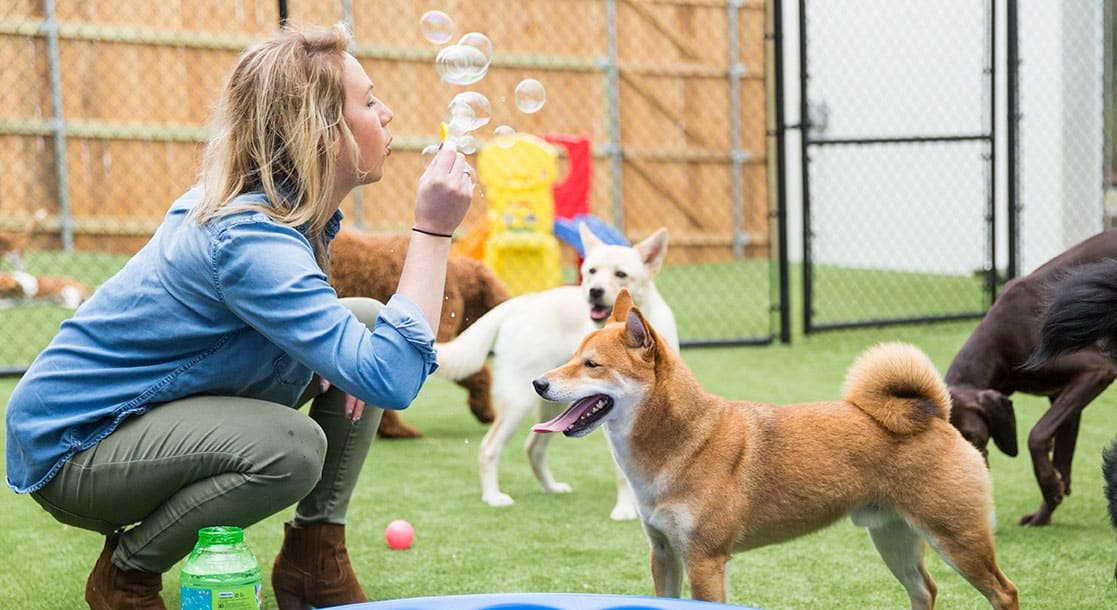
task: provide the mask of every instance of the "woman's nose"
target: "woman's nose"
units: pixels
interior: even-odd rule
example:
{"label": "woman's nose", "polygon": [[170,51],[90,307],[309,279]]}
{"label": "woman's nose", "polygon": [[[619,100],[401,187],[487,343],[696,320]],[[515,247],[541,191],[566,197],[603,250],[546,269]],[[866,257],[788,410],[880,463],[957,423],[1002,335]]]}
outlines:
{"label": "woman's nose", "polygon": [[386,126],[393,120],[394,116],[394,112],[387,105],[382,103],[381,106],[382,109],[381,118],[382,125]]}

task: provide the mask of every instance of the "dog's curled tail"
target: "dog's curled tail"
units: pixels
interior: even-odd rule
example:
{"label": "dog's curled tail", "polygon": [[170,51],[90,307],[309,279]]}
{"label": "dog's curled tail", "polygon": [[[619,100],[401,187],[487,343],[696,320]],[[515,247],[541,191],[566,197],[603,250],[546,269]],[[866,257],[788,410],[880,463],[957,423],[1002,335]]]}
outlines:
{"label": "dog's curled tail", "polygon": [[929,358],[918,348],[907,343],[889,342],[871,348],[861,355],[849,369],[843,390],[844,399],[860,408],[891,432],[899,434],[913,434],[925,429],[934,416],[949,421],[950,400],[947,388]]}
{"label": "dog's curled tail", "polygon": [[454,381],[458,381],[476,373],[483,367],[500,331],[503,322],[517,305],[520,299],[512,298],[491,309],[479,318],[452,340],[445,343],[436,343],[438,369],[435,373],[436,377]]}

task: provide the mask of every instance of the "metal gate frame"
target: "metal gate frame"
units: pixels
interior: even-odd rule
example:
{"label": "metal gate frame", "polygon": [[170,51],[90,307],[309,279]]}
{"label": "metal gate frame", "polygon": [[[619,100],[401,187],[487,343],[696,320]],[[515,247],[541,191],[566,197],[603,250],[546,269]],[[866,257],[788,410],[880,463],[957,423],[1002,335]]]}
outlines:
{"label": "metal gate frame", "polygon": [[[985,272],[984,292],[988,307],[996,296],[998,287],[996,256],[996,171],[997,167],[996,140],[997,97],[996,92],[997,45],[997,0],[989,0],[989,63],[986,67],[989,77],[989,124],[987,133],[865,138],[812,138],[810,134],[808,53],[806,17],[808,0],[798,0],[799,92],[799,124],[783,128],[800,130],[800,161],[801,165],[803,265],[802,286],[804,335],[828,330],[918,323],[928,323],[977,318],[984,315],[984,310],[951,314],[818,323],[813,318],[813,302],[814,298],[810,182],[810,151],[812,147],[923,143],[984,142],[989,147],[986,157],[988,181],[986,216],[989,268]],[[1007,163],[1008,177],[1007,193],[1008,203],[1008,262],[1005,281],[1017,274],[1018,248],[1018,103],[1017,76],[1018,61],[1016,0],[1006,0],[1006,46],[1008,137]],[[781,260],[781,286],[790,281],[784,273],[786,261]],[[781,206],[786,205],[781,188]],[[785,159],[780,157],[781,172]],[[777,14],[783,9],[777,5]]]}

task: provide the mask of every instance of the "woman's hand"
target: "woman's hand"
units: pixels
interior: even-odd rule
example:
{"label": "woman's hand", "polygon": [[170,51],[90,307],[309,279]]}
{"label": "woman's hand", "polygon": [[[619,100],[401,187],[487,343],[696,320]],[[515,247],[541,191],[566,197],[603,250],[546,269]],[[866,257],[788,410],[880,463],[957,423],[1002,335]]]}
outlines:
{"label": "woman's hand", "polygon": [[[345,414],[354,424],[358,423],[364,412],[365,402],[349,394],[346,394],[345,405]],[[331,387],[331,382],[323,378],[320,381],[321,392],[324,393]]]}
{"label": "woman's hand", "polygon": [[445,141],[420,178],[416,197],[415,214],[415,227],[424,231],[451,235],[464,218],[470,204],[474,187],[475,173],[466,161],[465,156],[456,150],[456,145],[451,141]]}

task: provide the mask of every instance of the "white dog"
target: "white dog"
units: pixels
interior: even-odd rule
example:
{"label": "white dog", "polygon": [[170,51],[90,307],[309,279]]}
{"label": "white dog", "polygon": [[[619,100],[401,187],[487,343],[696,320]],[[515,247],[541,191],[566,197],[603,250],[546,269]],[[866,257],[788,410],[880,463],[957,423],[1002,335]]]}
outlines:
{"label": "white dog", "polygon": [[[483,502],[495,507],[511,505],[514,499],[499,490],[498,463],[509,438],[534,411],[539,421],[547,421],[562,411],[566,405],[542,400],[533,390],[532,379],[568,360],[585,336],[608,321],[616,295],[623,286],[665,340],[678,353],[679,343],[674,315],[657,290],[653,280],[664,259],[667,247],[667,230],[662,228],[633,247],[605,244],[584,225],[579,226],[585,257],[581,267],[582,283],[514,297],[490,310],[451,342],[437,344],[439,369],[435,376],[453,380],[461,379],[478,371],[492,351],[492,391],[497,417],[481,443],[479,460]],[[546,493],[570,493],[571,487],[555,480],[545,459],[549,436],[532,432],[524,446],[535,475]],[[610,517],[617,521],[637,518],[635,498],[622,472],[617,467],[617,501]]]}

